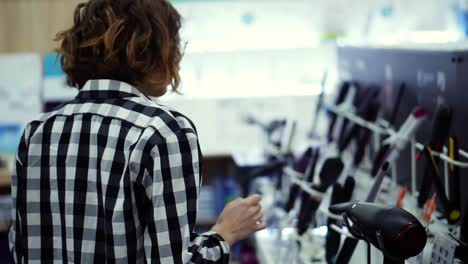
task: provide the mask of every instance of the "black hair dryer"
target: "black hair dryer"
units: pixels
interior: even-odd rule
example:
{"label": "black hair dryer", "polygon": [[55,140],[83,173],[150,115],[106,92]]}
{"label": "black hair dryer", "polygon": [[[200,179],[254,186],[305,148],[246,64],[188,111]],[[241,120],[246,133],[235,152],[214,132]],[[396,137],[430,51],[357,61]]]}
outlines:
{"label": "black hair dryer", "polygon": [[378,205],[373,203],[357,202],[350,202],[333,205],[329,209],[331,213],[343,215],[344,224],[346,225],[350,233],[357,238],[364,240],[381,250],[384,256],[384,263],[404,263],[404,260],[419,255],[423,250],[427,241],[427,234],[425,229],[418,219],[408,212],[400,208]]}

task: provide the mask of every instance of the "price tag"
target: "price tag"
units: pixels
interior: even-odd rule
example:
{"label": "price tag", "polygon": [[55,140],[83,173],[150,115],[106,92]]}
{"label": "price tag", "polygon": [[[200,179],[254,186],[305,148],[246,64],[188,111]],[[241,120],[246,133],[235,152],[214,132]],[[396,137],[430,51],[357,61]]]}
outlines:
{"label": "price tag", "polygon": [[452,264],[454,261],[455,255],[455,251],[458,244],[456,241],[442,234],[438,233],[436,233],[435,238],[434,245],[431,256],[431,264]]}

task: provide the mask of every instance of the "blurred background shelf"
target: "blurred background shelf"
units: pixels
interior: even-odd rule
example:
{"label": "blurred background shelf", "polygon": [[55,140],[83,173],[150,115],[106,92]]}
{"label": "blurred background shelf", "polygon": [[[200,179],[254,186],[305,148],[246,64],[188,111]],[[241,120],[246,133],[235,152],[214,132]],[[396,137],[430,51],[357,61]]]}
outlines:
{"label": "blurred background shelf", "polygon": [[197,220],[196,225],[197,226],[206,228],[210,228],[216,224],[217,219],[215,218],[211,219],[203,220]]}
{"label": "blurred background shelf", "polygon": [[11,181],[11,175],[10,171],[6,168],[2,168],[1,170],[0,168],[0,188],[10,187]]}

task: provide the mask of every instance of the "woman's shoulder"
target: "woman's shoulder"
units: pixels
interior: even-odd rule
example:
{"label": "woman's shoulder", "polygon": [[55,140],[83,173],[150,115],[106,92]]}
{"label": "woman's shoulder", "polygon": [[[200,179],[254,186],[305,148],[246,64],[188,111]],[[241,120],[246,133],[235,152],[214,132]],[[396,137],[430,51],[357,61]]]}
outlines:
{"label": "woman's shoulder", "polygon": [[153,117],[149,122],[148,126],[153,128],[157,130],[163,134],[171,134],[181,132],[191,133],[197,135],[196,127],[192,120],[187,116],[183,114],[177,110],[169,106],[154,102],[151,105],[152,108],[157,109]]}

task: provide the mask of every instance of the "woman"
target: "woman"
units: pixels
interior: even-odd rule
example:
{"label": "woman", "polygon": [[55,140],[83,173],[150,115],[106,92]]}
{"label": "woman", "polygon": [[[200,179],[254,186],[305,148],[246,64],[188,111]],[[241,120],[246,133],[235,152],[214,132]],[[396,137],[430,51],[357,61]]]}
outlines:
{"label": "woman", "polygon": [[44,114],[26,127],[18,149],[12,186],[13,206],[13,222],[10,234],[11,249],[16,262],[107,263],[228,263],[230,245],[265,227],[258,195],[236,200],[226,206],[211,232],[198,235],[193,232],[196,219],[198,197],[201,180],[201,156],[195,128],[186,116],[150,101],[149,96],[162,96],[169,84],[175,92],[179,84],[179,65],[181,58],[179,31],[181,25],[179,13],[165,0],[91,0],[76,7],[72,28],[59,34],[61,62],[69,85],[79,89],[78,97],[57,110]]}

